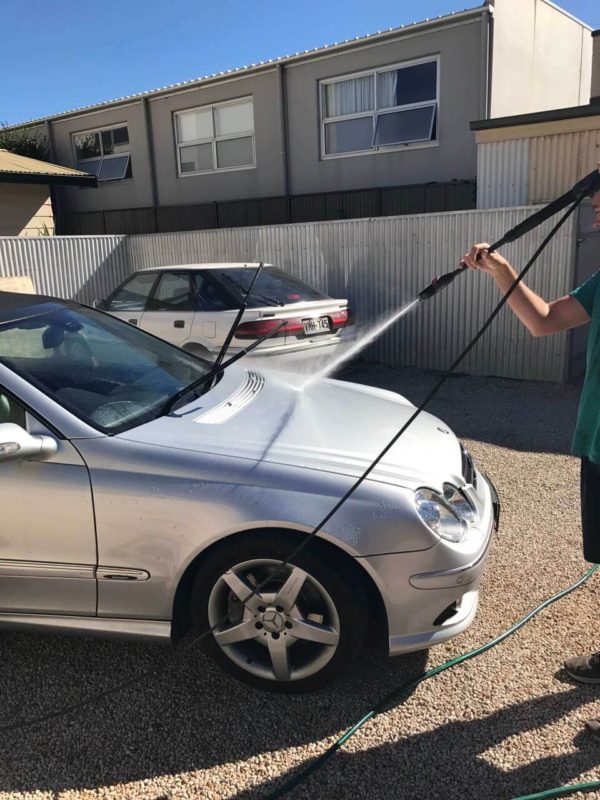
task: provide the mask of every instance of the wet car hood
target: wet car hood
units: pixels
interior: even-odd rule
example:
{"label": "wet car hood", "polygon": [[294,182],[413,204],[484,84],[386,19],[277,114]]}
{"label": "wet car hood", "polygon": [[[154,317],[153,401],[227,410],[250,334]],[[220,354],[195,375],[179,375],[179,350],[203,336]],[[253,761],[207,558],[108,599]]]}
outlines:
{"label": "wet car hood", "polygon": [[[414,413],[415,407],[400,395],[388,391],[330,379],[320,380],[302,389],[306,376],[249,369],[235,366],[227,370],[217,385],[204,395],[160,418],[120,434],[117,438],[168,448],[276,463],[358,477]],[[461,481],[461,455],[458,440],[444,423],[429,413],[422,412],[380,462],[371,475],[371,479],[408,485],[448,480]]]}

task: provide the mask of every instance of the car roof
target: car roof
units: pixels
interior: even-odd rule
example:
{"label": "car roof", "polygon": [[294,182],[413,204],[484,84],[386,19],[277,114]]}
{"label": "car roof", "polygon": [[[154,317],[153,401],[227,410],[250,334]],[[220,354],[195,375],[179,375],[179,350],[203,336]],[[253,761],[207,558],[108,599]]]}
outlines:
{"label": "car roof", "polygon": [[[220,269],[225,269],[258,268],[261,264],[257,262],[209,262],[205,263],[183,264],[149,267],[137,271],[142,272],[150,271],[157,272],[175,270],[193,270]],[[263,262],[262,267],[271,267],[275,265]]]}
{"label": "car roof", "polygon": [[80,305],[75,302],[41,294],[31,294],[0,291],[0,321],[10,321],[14,319],[20,319],[33,316],[66,307],[76,307]]}

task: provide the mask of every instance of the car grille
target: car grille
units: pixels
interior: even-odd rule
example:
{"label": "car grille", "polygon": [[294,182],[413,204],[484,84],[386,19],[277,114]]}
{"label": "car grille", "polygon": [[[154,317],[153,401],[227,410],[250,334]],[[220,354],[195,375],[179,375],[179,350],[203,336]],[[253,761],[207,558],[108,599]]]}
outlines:
{"label": "car grille", "polygon": [[246,372],[246,380],[233,394],[220,404],[195,418],[193,422],[203,424],[221,424],[229,419],[251,403],[254,398],[262,389],[265,383],[264,377],[259,373],[249,370]]}
{"label": "car grille", "polygon": [[477,478],[473,460],[465,447],[461,444],[462,474],[464,479],[467,484],[471,484],[476,489],[477,487]]}

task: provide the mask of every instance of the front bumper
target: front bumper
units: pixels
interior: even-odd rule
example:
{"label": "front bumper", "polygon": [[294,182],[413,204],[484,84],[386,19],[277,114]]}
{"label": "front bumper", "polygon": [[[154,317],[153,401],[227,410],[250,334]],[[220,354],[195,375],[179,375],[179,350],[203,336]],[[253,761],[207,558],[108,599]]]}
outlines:
{"label": "front bumper", "polygon": [[478,526],[471,529],[466,541],[458,545],[442,540],[429,550],[372,556],[357,559],[369,572],[379,587],[387,613],[390,656],[427,648],[451,639],[466,630],[474,620],[478,605],[480,580],[486,563],[493,532],[497,530],[499,518],[499,500],[495,489],[488,477],[478,474],[481,486],[480,520]]}

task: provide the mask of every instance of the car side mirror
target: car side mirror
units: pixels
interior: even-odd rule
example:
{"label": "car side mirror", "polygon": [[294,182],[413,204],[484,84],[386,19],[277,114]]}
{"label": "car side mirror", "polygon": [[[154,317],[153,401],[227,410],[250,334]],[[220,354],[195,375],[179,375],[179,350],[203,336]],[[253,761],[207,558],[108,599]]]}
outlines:
{"label": "car side mirror", "polygon": [[27,459],[35,457],[41,458],[57,452],[57,441],[51,437],[43,435],[32,435],[19,425],[12,423],[0,423],[0,462],[18,459]]}
{"label": "car side mirror", "polygon": [[105,310],[106,308],[106,303],[105,299],[97,298],[92,301],[92,307],[99,310]]}

